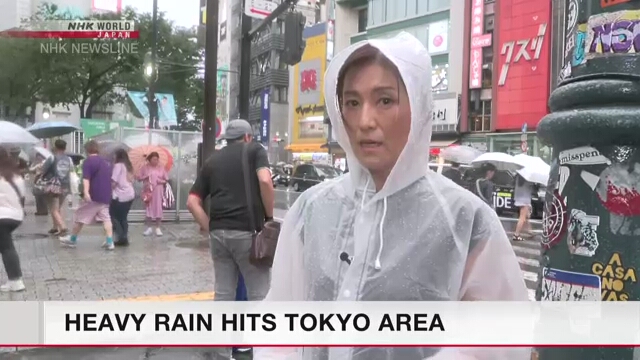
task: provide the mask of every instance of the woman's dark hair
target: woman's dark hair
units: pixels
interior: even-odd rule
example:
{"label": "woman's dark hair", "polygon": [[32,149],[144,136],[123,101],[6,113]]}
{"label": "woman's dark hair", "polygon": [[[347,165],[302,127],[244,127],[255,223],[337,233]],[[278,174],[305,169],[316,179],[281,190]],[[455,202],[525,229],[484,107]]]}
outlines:
{"label": "woman's dark hair", "polygon": [[12,181],[13,177],[18,174],[17,164],[16,160],[12,157],[7,149],[1,146],[0,147],[0,176],[7,181]]}
{"label": "woman's dark hair", "polygon": [[91,140],[87,142],[86,142],[84,146],[86,152],[90,155],[94,155],[99,153],[99,145],[95,140]]}
{"label": "woman's dark hair", "polygon": [[490,163],[484,163],[481,167],[482,170],[485,175],[488,171],[496,171],[496,166]]}
{"label": "woman's dark hair", "polygon": [[150,160],[154,158],[154,157],[159,158],[159,153],[154,151],[147,155],[146,160],[148,161],[152,161]]}
{"label": "woman's dark hair", "polygon": [[126,168],[129,173],[133,173],[133,169],[132,164],[130,161],[127,151],[121,148],[115,151],[115,164],[120,163],[124,164]]}

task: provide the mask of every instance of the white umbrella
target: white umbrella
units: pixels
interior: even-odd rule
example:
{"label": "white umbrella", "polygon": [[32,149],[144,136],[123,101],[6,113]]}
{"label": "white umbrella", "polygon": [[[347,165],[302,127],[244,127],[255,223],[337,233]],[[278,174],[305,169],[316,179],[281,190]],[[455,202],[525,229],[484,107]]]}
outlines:
{"label": "white umbrella", "polygon": [[0,132],[0,144],[17,145],[33,145],[37,144],[41,141],[25,129],[18,125],[12,122],[4,121],[0,120],[0,129],[3,129]]}
{"label": "white umbrella", "polygon": [[53,154],[47,149],[43,147],[35,146],[37,147],[34,147],[35,152],[41,156],[45,159],[49,159],[48,158],[53,156]]}
{"label": "white umbrella", "polygon": [[463,164],[469,164],[484,152],[469,146],[463,145],[452,145],[445,148],[441,151],[440,156],[444,159],[448,161]]}
{"label": "white umbrella", "polygon": [[550,170],[550,166],[544,162],[541,158],[527,155],[525,154],[521,154],[514,156],[515,160],[524,167],[516,172],[526,180],[533,183],[541,184],[546,186],[548,183]]}
{"label": "white umbrella", "polygon": [[487,163],[491,164],[496,167],[497,170],[508,171],[516,171],[524,166],[520,165],[514,157],[505,153],[493,152],[482,154],[471,162],[473,166],[480,166]]}
{"label": "white umbrella", "polygon": [[163,136],[153,132],[150,139],[149,133],[139,133],[141,134],[133,135],[129,136],[124,139],[123,143],[131,148],[146,145],[154,145],[159,146],[170,147],[174,144],[170,140]]}

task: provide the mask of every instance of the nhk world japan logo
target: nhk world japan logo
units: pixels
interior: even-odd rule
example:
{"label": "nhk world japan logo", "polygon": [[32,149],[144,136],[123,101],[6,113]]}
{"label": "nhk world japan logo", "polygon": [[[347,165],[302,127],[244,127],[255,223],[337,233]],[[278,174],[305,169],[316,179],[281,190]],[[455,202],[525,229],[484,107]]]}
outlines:
{"label": "nhk world japan logo", "polygon": [[33,23],[21,28],[7,30],[0,33],[0,36],[18,38],[53,39],[135,39],[139,38],[139,31],[135,29],[135,25],[133,21],[115,21],[93,20],[79,20],[77,21],[49,21]]}

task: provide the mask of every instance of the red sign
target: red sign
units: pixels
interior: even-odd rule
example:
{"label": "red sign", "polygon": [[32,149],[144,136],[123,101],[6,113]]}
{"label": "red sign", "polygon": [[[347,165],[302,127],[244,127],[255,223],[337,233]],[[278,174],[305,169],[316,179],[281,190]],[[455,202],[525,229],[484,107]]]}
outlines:
{"label": "red sign", "polygon": [[548,113],[550,57],[550,31],[551,3],[543,1],[511,2],[502,1],[497,3],[499,10],[498,29],[496,41],[500,44],[500,52],[494,55],[495,71],[498,71],[498,83],[493,85],[496,87],[495,108],[496,119],[494,123],[496,130],[519,131],[525,123],[530,129],[535,129],[539,121]]}
{"label": "red sign", "polygon": [[318,82],[316,70],[314,69],[307,70],[301,71],[300,90],[302,92],[313,91],[317,91],[317,82]]}
{"label": "red sign", "polygon": [[483,65],[482,48],[491,45],[491,34],[484,34],[484,0],[472,0],[471,33],[470,70],[469,89],[477,89],[482,88],[482,69]]}
{"label": "red sign", "polygon": [[220,119],[218,118],[216,118],[216,134],[215,136],[217,140],[220,136],[222,131],[222,123]]}

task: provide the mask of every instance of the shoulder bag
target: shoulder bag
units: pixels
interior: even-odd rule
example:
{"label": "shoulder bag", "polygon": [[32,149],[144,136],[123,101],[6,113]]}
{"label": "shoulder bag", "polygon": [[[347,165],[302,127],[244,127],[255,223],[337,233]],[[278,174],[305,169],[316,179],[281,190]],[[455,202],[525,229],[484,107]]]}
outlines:
{"label": "shoulder bag", "polygon": [[253,234],[250,255],[250,263],[257,267],[272,267],[274,257],[277,246],[280,229],[280,223],[273,221],[267,221],[261,230],[256,223],[256,219],[253,204],[253,194],[250,179],[251,173],[249,163],[249,154],[248,150],[249,144],[244,144],[242,159],[243,173],[245,188],[245,193],[247,201],[247,207]]}

